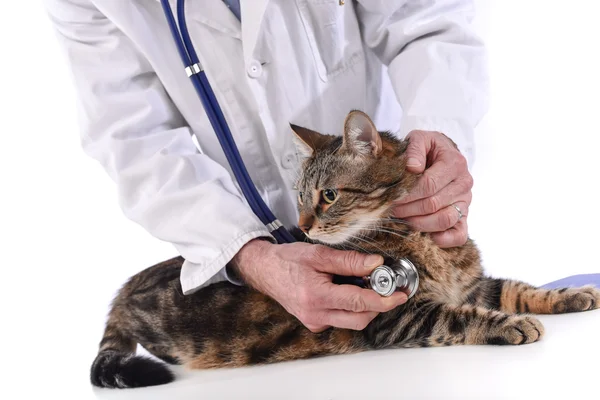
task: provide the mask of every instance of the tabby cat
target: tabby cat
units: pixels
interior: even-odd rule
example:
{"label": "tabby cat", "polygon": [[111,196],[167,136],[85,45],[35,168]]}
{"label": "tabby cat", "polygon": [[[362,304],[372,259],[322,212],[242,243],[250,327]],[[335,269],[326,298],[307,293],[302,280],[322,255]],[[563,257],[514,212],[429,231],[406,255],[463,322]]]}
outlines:
{"label": "tabby cat", "polygon": [[[320,333],[312,333],[275,301],[249,287],[222,282],[208,286],[191,295],[183,295],[179,278],[183,259],[178,257],[151,267],[132,277],[114,299],[97,356],[91,368],[91,382],[98,387],[119,388],[148,386],[168,383],[175,377],[163,362],[135,355],[137,342],[165,363],[181,364],[192,369],[230,367],[277,362],[333,354],[344,354],[384,348],[462,345],[519,345],[539,341],[545,332],[542,324],[529,313],[551,314],[592,310],[600,305],[600,291],[591,287],[544,290],[518,281],[492,278],[484,276],[477,247],[471,239],[458,248],[440,249],[426,234],[413,231],[409,225],[390,216],[392,201],[406,195],[419,177],[405,171],[407,141],[398,139],[387,132],[378,132],[369,117],[360,111],[352,111],[345,120],[343,136],[324,135],[298,126],[292,126],[300,151],[304,156],[302,171],[297,184],[299,195],[298,208],[302,220],[312,219],[309,240],[342,249],[354,248],[390,259],[409,258],[417,267],[420,280],[419,291],[408,302],[389,312],[380,314],[362,331],[332,328]],[[328,189],[328,203],[322,201],[323,191]]]}

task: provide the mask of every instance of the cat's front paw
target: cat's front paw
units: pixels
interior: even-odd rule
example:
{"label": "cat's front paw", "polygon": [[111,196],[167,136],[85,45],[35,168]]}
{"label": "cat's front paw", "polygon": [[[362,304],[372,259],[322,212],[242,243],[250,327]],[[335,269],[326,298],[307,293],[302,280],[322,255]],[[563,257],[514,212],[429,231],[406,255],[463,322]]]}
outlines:
{"label": "cat's front paw", "polygon": [[510,316],[491,329],[487,343],[494,345],[518,345],[532,343],[541,339],[544,333],[544,328],[541,322],[534,317],[519,315],[517,316]]}
{"label": "cat's front paw", "polygon": [[596,309],[600,307],[600,290],[592,287],[584,287],[580,288],[570,288],[560,289],[558,298],[553,305],[552,309],[554,314],[586,311]]}

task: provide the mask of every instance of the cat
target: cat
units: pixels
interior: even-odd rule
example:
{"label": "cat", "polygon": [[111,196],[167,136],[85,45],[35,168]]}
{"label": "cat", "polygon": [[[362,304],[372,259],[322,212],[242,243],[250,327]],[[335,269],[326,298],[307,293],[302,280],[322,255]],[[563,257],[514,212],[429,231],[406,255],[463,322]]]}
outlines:
{"label": "cat", "polygon": [[[91,381],[94,386],[112,388],[142,387],[169,383],[175,378],[166,363],[179,364],[191,369],[233,367],[387,348],[462,345],[519,345],[539,341],[544,333],[544,326],[530,313],[551,314],[584,311],[599,308],[600,290],[590,287],[544,290],[519,281],[492,278],[484,275],[477,247],[470,237],[463,246],[444,249],[437,246],[427,234],[414,231],[408,224],[391,216],[392,202],[408,193],[419,177],[406,171],[405,151],[409,142],[397,138],[388,132],[378,132],[368,115],[355,109],[347,115],[342,136],[325,135],[302,127],[291,125],[303,163],[297,185],[300,220],[311,220],[310,235],[299,239],[340,249],[356,249],[394,259],[406,257],[417,266],[420,282],[416,295],[392,311],[380,314],[362,331],[331,328],[320,333],[311,332],[274,300],[247,286],[237,286],[225,281],[209,285],[190,295],[183,295],[179,278],[183,259],[178,257],[153,266],[135,275],[123,286],[114,299],[97,356],[91,368]],[[138,343],[163,362],[134,354]]]}

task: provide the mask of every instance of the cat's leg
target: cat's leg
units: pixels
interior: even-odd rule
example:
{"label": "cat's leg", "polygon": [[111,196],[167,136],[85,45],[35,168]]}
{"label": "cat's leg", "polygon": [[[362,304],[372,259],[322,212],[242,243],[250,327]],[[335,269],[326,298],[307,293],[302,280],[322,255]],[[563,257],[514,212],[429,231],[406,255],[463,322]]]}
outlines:
{"label": "cat's leg", "polygon": [[519,281],[511,280],[484,278],[480,283],[469,295],[467,301],[472,304],[502,311],[506,313],[523,313],[554,314],[587,311],[600,307],[600,290],[590,287],[553,289],[541,289]]}
{"label": "cat's leg", "polygon": [[375,320],[364,332],[367,342],[375,348],[396,347],[418,347],[460,345],[483,345],[487,344],[498,345],[510,344],[515,345],[530,343],[537,341],[543,336],[544,330],[543,325],[536,318],[529,316],[510,315],[494,310],[468,305],[458,307],[445,304],[433,303],[426,303],[413,308],[390,313]]}

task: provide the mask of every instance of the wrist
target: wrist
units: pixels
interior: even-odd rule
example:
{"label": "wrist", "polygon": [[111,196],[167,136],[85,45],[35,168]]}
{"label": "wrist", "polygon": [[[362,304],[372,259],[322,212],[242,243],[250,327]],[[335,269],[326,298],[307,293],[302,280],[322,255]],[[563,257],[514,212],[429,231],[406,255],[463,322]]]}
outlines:
{"label": "wrist", "polygon": [[275,245],[266,238],[256,238],[246,243],[233,258],[229,265],[233,273],[248,285],[262,292],[260,274],[263,268],[259,266],[264,265],[264,261],[268,252]]}

